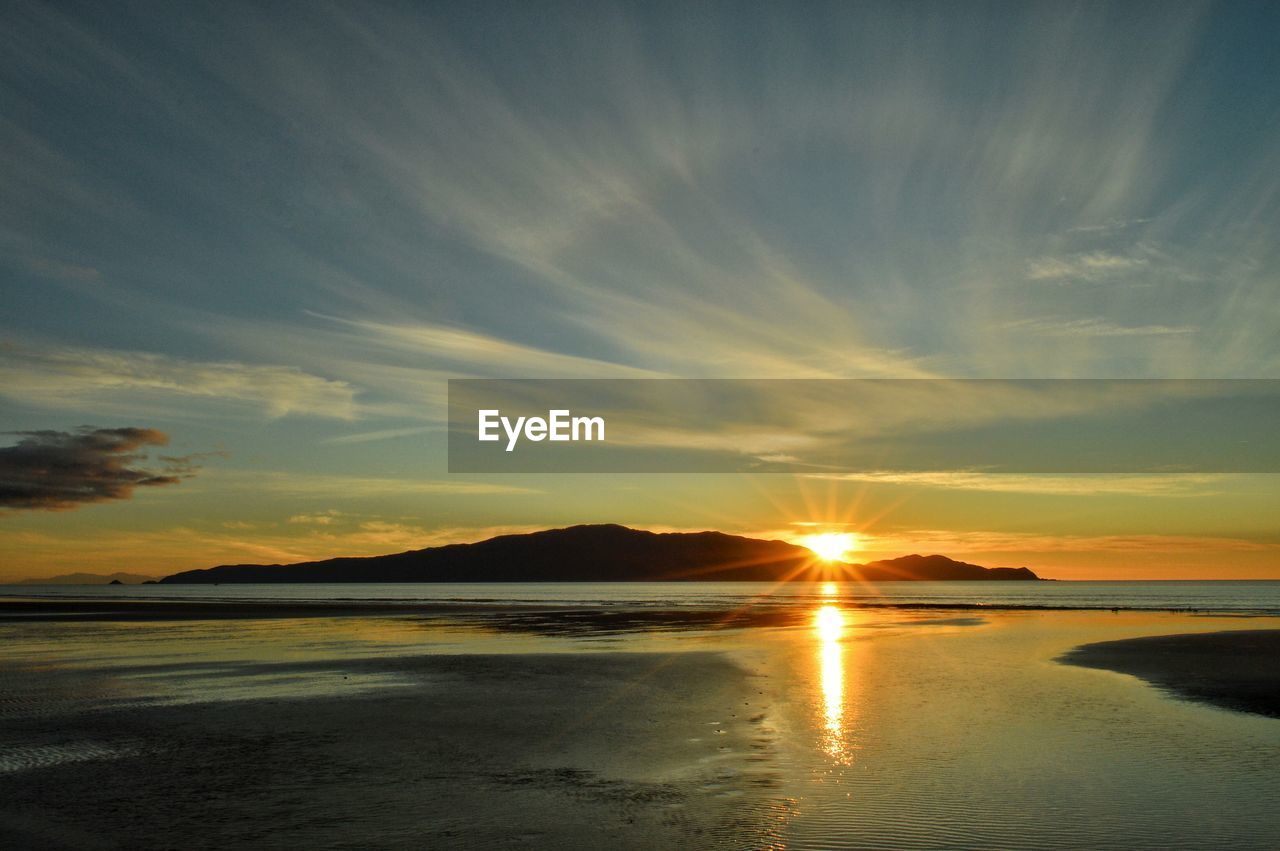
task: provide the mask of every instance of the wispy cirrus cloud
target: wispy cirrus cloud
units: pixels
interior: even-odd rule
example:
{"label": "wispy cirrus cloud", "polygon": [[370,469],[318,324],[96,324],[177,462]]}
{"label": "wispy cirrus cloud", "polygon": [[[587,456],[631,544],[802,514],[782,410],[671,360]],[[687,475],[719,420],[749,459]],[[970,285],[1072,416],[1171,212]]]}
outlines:
{"label": "wispy cirrus cloud", "polygon": [[433,323],[394,323],[321,316],[320,318],[352,328],[367,341],[429,357],[437,364],[442,362],[462,367],[473,373],[480,370],[504,375],[574,377],[659,377],[657,373],[613,362],[562,353],[544,348],[520,344],[468,329]]}
{"label": "wispy cirrus cloud", "polygon": [[1195,334],[1201,330],[1198,326],[1149,324],[1121,325],[1100,317],[1074,318],[1042,318],[1018,320],[1006,323],[1003,327],[1011,331],[1044,334],[1061,337],[1102,338],[1151,337],[1175,336]]}
{"label": "wispy cirrus cloud", "polygon": [[921,472],[880,470],[874,471],[828,474],[818,473],[806,474],[806,478],[856,482],[877,485],[898,485],[952,490],[993,492],[1061,496],[1088,496],[1107,495],[1177,497],[1200,497],[1214,493],[1227,485],[1231,477],[1223,474],[1191,474],[1187,473],[1152,475],[1128,474],[1087,475],[1058,475],[987,473],[971,470],[945,470]]}
{"label": "wispy cirrus cloud", "polygon": [[[1227,374],[1277,363],[1264,318],[1275,301],[1266,280],[1277,146],[1261,142],[1229,173],[1188,177],[1178,170],[1180,126],[1204,127],[1204,116],[1180,95],[1206,21],[1200,8],[1118,22],[1101,10],[1022,9],[995,35],[984,13],[957,7],[935,29],[909,7],[871,4],[830,10],[804,21],[761,9],[702,31],[694,51],[675,28],[628,7],[601,7],[582,17],[504,15],[511,37],[502,52],[476,47],[465,22],[388,7],[355,18],[337,8],[316,8],[296,32],[249,8],[217,16],[194,50],[200,76],[159,68],[69,15],[36,15],[119,76],[120,91],[149,104],[192,138],[226,152],[224,115],[252,114],[278,157],[253,169],[231,156],[183,177],[203,216],[216,222],[245,217],[247,266],[274,270],[260,297],[285,310],[244,312],[199,332],[215,335],[269,314],[287,336],[243,334],[241,349],[392,394],[405,415],[431,372],[520,375],[843,376],[1101,374],[1112,366],[1132,374]],[[1196,290],[1098,304],[1047,286],[1009,298],[1010,287],[1074,275],[1120,282],[1162,266],[1145,249],[1174,243],[1196,256],[1246,257],[1258,267],[1208,265],[1231,299]],[[19,210],[35,207],[75,174],[90,186],[60,205],[101,218],[100,184],[56,157],[27,168]],[[306,322],[280,318],[311,314],[364,323],[333,372]],[[1114,325],[1050,334],[1030,353],[1010,316],[1109,317]],[[1194,326],[1224,343],[1196,359],[1170,330]],[[763,32],[776,58],[766,73],[738,60]],[[11,59],[31,74],[51,74],[58,62],[17,52]],[[160,225],[140,200],[128,222],[139,230]],[[565,39],[565,53],[543,56],[539,32]],[[158,157],[144,162],[152,185],[172,177]],[[355,56],[361,75],[338,73],[335,55]],[[847,48],[835,56],[825,47],[834,32]],[[578,102],[609,104],[608,110],[566,110]],[[198,96],[209,78],[219,81],[214,99]],[[1063,234],[1100,239],[1082,247]]]}
{"label": "wispy cirrus cloud", "polygon": [[293,414],[348,419],[358,416],[355,390],[350,384],[309,374],[296,367],[188,360],[155,353],[62,346],[40,346],[0,343],[0,395],[25,403],[57,407],[85,407],[105,402],[119,406],[136,406],[146,400],[178,397],[213,400],[257,410],[273,418]]}
{"label": "wispy cirrus cloud", "polygon": [[[15,30],[8,62],[53,89],[64,76],[58,59],[20,49],[22,26],[75,43],[116,87],[210,156],[176,182],[172,159],[110,150],[151,186],[180,185],[195,220],[243,227],[245,263],[216,250],[219,231],[177,234],[163,275],[200,291],[212,282],[190,273],[187,246],[217,260],[208,277],[276,309],[241,311],[229,323],[270,315],[303,337],[310,330],[279,317],[317,313],[372,323],[371,335],[421,353],[418,368],[451,369],[469,359],[489,370],[513,361],[574,375],[627,368],[674,375],[831,376],[1095,374],[1118,363],[1130,374],[1227,374],[1277,363],[1268,317],[1278,146],[1258,133],[1226,170],[1186,172],[1188,128],[1214,126],[1183,89],[1205,31],[1207,12],[1193,6],[1118,22],[1103,9],[1025,7],[993,33],[987,13],[967,6],[940,11],[935,26],[912,7],[867,3],[796,18],[777,8],[716,20],[689,42],[683,29],[637,8],[602,6],[581,17],[502,15],[503,50],[476,44],[465,21],[392,6],[354,17],[336,6],[311,10],[296,30],[248,7],[212,16],[205,37],[188,43],[158,15],[156,38],[197,59],[188,67],[167,67],[72,13],[32,12]],[[51,204],[133,237],[170,224],[146,193],[129,193],[33,127],[9,128],[24,144],[11,227],[34,243],[58,242],[30,225]],[[1215,269],[1213,289],[1096,304],[1044,287],[1009,298],[1010,287],[1073,275],[1123,280],[1159,264],[1134,247],[1172,244],[1195,256],[1244,256],[1259,266]],[[1202,328],[1243,341],[1192,355],[1165,334],[1057,334],[1029,353],[1008,315],[1111,316],[1116,327]],[[413,385],[380,350],[350,368],[412,399]],[[225,116],[261,129],[253,147],[276,153],[246,167]],[[765,68],[740,59],[764,33],[774,59]],[[1129,245],[1064,243],[1063,235],[1122,238]],[[281,348],[278,362],[295,363],[285,343],[258,339],[245,345]],[[565,52],[545,56],[545,33],[564,39]],[[360,74],[339,71],[334,56],[352,56]],[[270,288],[240,266],[269,270]],[[125,289],[104,273],[104,291]]]}
{"label": "wispy cirrus cloud", "polygon": [[90,282],[99,280],[101,276],[100,270],[96,268],[53,258],[32,255],[24,258],[24,265],[32,274],[48,279],[75,282]]}
{"label": "wispy cirrus cloud", "polygon": [[1115,218],[1094,224],[1081,224],[1069,228],[1069,233],[1090,234],[1108,234],[1123,231],[1136,226],[1150,222],[1151,218],[1136,217],[1127,219],[1119,219]]}
{"label": "wispy cirrus cloud", "polygon": [[1065,257],[1044,257],[1033,260],[1028,266],[1027,276],[1032,280],[1056,280],[1071,279],[1096,280],[1147,266],[1148,260],[1144,257],[1096,251]]}
{"label": "wispy cirrus cloud", "polygon": [[329,497],[358,498],[382,496],[449,495],[520,495],[542,493],[536,488],[496,482],[449,479],[421,479],[363,476],[332,475],[271,470],[241,470],[219,469],[205,477],[206,481],[228,491],[244,490],[281,496],[304,497]]}
{"label": "wispy cirrus cloud", "polygon": [[343,514],[334,508],[327,511],[308,514],[301,514],[290,516],[287,521],[289,524],[312,525],[319,525],[324,526],[331,525],[338,521]]}
{"label": "wispy cirrus cloud", "polygon": [[444,430],[439,426],[415,426],[403,428],[384,429],[340,435],[322,440],[321,444],[339,445],[348,444],[358,444],[414,436]]}

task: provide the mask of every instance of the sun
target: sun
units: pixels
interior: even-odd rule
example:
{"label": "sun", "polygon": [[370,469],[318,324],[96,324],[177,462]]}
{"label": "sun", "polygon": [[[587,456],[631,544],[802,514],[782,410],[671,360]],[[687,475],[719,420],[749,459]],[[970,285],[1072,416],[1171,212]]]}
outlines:
{"label": "sun", "polygon": [[857,549],[859,542],[856,533],[822,533],[807,535],[799,538],[797,542],[811,550],[821,559],[825,561],[842,561],[853,551]]}

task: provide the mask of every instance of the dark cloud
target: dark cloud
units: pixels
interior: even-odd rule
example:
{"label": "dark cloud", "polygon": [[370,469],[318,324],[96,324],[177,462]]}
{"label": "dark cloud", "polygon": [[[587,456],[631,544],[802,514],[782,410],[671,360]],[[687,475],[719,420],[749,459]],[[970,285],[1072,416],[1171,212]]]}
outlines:
{"label": "dark cloud", "polygon": [[161,456],[162,470],[156,471],[134,466],[147,458],[144,447],[167,445],[169,437],[156,429],[134,427],[103,429],[85,426],[72,432],[47,430],[14,432],[22,438],[16,445],[0,448],[0,509],[66,510],[88,503],[130,498],[136,487],[174,484],[195,473],[194,456],[177,457]]}

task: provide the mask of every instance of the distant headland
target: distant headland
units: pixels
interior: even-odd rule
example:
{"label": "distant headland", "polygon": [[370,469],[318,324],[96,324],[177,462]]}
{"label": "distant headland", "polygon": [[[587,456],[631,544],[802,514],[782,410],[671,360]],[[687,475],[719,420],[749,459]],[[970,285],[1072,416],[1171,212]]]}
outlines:
{"label": "distant headland", "polygon": [[79,572],[46,577],[32,578],[21,580],[14,584],[43,585],[96,585],[119,584],[127,585],[134,584],[154,584],[156,577],[148,575],[120,572],[108,574],[99,574],[84,572]]}
{"label": "distant headland", "polygon": [[474,543],[449,545],[387,555],[359,558],[338,558],[293,564],[236,564],[180,572],[161,579],[167,584],[322,582],[526,582],[549,581],[775,581],[816,578],[869,581],[1040,580],[1029,568],[989,568],[958,561],[939,555],[912,555],[860,564],[821,561],[808,548],[778,540],[762,540],[710,531],[691,533],[657,533],[604,523],[497,537]]}

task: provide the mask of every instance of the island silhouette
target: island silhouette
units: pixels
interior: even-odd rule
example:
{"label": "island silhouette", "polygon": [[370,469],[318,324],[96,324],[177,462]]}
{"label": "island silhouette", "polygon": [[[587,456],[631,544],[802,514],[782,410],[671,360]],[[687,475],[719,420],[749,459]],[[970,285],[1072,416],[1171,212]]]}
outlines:
{"label": "island silhouette", "polygon": [[117,572],[109,574],[98,574],[86,572],[77,572],[46,577],[27,578],[19,581],[14,584],[38,585],[103,585],[112,584],[121,585],[154,583],[155,576],[123,572]]}
{"label": "island silhouette", "polygon": [[670,581],[776,581],[814,578],[861,581],[1039,580],[1038,576],[1026,567],[986,567],[957,561],[941,555],[912,555],[860,564],[823,560],[806,547],[778,540],[763,540],[711,531],[688,533],[658,533],[612,524],[598,524],[500,536],[474,543],[456,544],[370,557],[345,557],[291,564],[238,564],[183,571],[163,578],[165,584],[220,583],[348,582],[384,583],[401,582]]}

